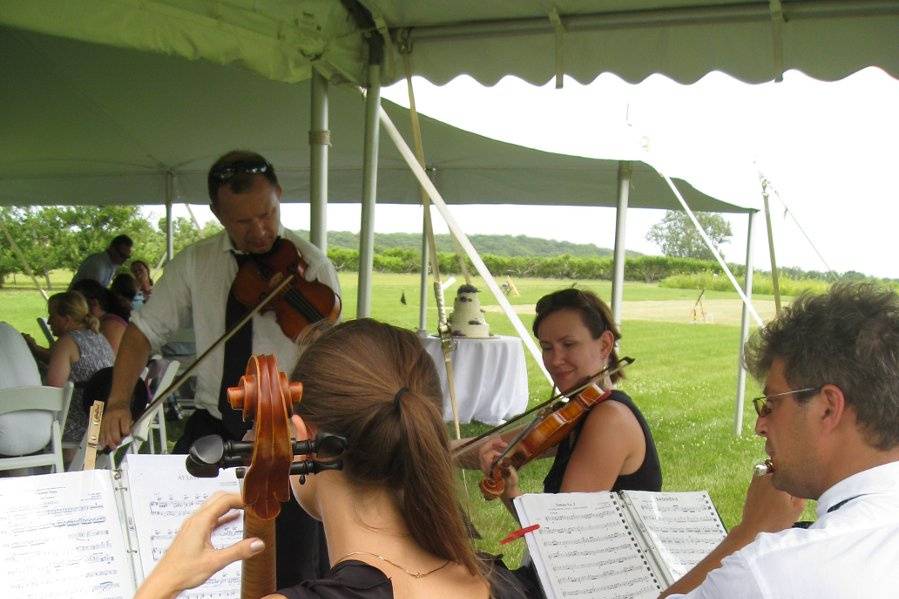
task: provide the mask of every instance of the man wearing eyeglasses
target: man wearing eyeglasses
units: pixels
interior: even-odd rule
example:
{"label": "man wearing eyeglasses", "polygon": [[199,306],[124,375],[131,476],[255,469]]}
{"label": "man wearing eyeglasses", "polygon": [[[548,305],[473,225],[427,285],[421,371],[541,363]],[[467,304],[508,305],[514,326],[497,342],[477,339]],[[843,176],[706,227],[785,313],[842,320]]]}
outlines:
{"label": "man wearing eyeglasses", "polygon": [[[744,359],[753,375],[765,381],[764,396],[753,400],[758,414],[756,433],[765,438],[765,448],[773,464],[773,474],[754,477],[749,487],[742,520],[710,555],[662,595],[697,598],[788,597],[842,598],[855,597],[870,599],[896,597],[899,589],[899,298],[896,291],[865,285],[835,285],[826,295],[803,295],[748,343]],[[791,526],[801,513],[805,499],[816,499],[817,520],[807,529]]]}
{"label": "man wearing eyeglasses", "polygon": [[[124,335],[114,368],[112,388],[102,423],[100,440],[104,445],[115,446],[130,432],[132,421],[128,405],[131,390],[153,349],[157,350],[180,329],[193,328],[198,355],[206,350],[250,310],[236,300],[231,288],[241,263],[272,250],[280,237],[294,244],[307,265],[303,275],[308,281],[319,280],[339,295],[339,283],[334,267],[318,248],[280,225],[280,202],[282,191],[273,167],[265,158],[255,152],[232,151],[219,158],[211,167],[207,177],[211,209],[225,229],[222,233],[200,241],[183,250],[167,265],[163,275],[154,288],[153,301],[134,314]],[[299,357],[298,346],[282,332],[273,312],[257,314],[229,340],[215,349],[197,365],[196,410],[186,422],[183,436],[176,443],[173,453],[186,453],[195,440],[214,433],[228,440],[240,440],[249,426],[227,402],[225,389],[236,384],[245,370],[250,353],[276,355],[280,369],[290,372]],[[279,587],[294,585],[304,576],[317,576],[320,572],[303,570],[282,576],[281,558],[297,553],[295,549],[283,550],[280,537],[302,536],[294,524],[290,535],[279,535]],[[317,562],[318,546],[312,539],[309,559]]]}

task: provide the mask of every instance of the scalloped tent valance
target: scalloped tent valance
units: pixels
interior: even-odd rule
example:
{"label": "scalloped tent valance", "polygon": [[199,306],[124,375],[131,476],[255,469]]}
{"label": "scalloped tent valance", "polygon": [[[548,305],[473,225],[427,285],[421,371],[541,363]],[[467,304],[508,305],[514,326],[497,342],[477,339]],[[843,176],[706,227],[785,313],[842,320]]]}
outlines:
{"label": "scalloped tent valance", "polygon": [[836,80],[867,66],[877,66],[899,77],[899,53],[895,52],[899,23],[899,2],[892,0],[575,0],[492,2],[477,0],[273,0],[83,0],[63,3],[52,0],[0,0],[0,24],[47,34],[225,64],[238,64],[276,81],[295,82],[309,78],[312,67],[333,81],[365,82],[369,35],[386,39],[385,83],[401,78],[401,51],[411,51],[413,72],[439,84],[465,73],[488,85],[509,74],[541,84],[562,72],[586,83],[609,71],[633,83],[657,72],[683,83],[694,82],[710,71],[722,71],[749,83],[775,80],[786,69],[797,69],[822,80]]}

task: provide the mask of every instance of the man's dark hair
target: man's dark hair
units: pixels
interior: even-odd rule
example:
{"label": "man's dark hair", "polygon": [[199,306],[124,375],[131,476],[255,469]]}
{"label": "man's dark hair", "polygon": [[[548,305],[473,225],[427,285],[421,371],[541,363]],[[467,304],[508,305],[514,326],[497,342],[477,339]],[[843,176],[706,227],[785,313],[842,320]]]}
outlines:
{"label": "man's dark hair", "polygon": [[252,187],[255,175],[263,175],[273,187],[279,184],[273,165],[262,156],[255,152],[244,150],[232,150],[217,159],[210,169],[207,176],[207,184],[211,207],[216,207],[218,190],[225,185],[234,193],[244,193]]}
{"label": "man's dark hair", "polygon": [[777,318],[754,335],[745,348],[744,359],[748,369],[757,379],[762,380],[770,369],[774,359],[783,360],[785,378],[792,388],[815,387],[831,383],[841,389],[849,405],[853,406],[868,443],[879,450],[887,450],[899,445],[899,295],[893,290],[869,283],[858,284],[835,284],[825,295],[802,294]]}
{"label": "man's dark hair", "polygon": [[133,241],[128,235],[120,234],[112,239],[110,243],[110,247],[115,247],[122,246],[133,247]]}

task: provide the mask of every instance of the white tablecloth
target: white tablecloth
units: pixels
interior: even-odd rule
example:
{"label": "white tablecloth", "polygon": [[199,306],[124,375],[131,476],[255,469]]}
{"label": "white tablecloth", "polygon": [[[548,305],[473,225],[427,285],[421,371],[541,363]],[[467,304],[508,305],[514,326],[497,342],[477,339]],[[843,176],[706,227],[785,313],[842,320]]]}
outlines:
{"label": "white tablecloth", "polygon": [[[495,336],[481,339],[456,338],[456,348],[453,354],[454,381],[459,410],[459,422],[466,423],[475,420],[489,424],[497,424],[526,410],[528,399],[528,385],[526,365],[521,341],[518,337]],[[434,335],[423,338],[423,343],[436,365],[444,396],[444,420],[452,422],[452,413],[446,379],[446,372],[440,339]]]}

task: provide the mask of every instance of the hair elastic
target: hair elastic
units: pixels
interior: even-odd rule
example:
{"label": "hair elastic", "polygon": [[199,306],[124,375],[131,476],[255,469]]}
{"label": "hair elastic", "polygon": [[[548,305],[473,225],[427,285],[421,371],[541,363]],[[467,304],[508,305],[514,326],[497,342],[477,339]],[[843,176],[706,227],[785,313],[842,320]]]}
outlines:
{"label": "hair elastic", "polygon": [[393,400],[394,408],[398,410],[401,408],[401,399],[404,394],[410,390],[406,387],[401,387],[394,396]]}

